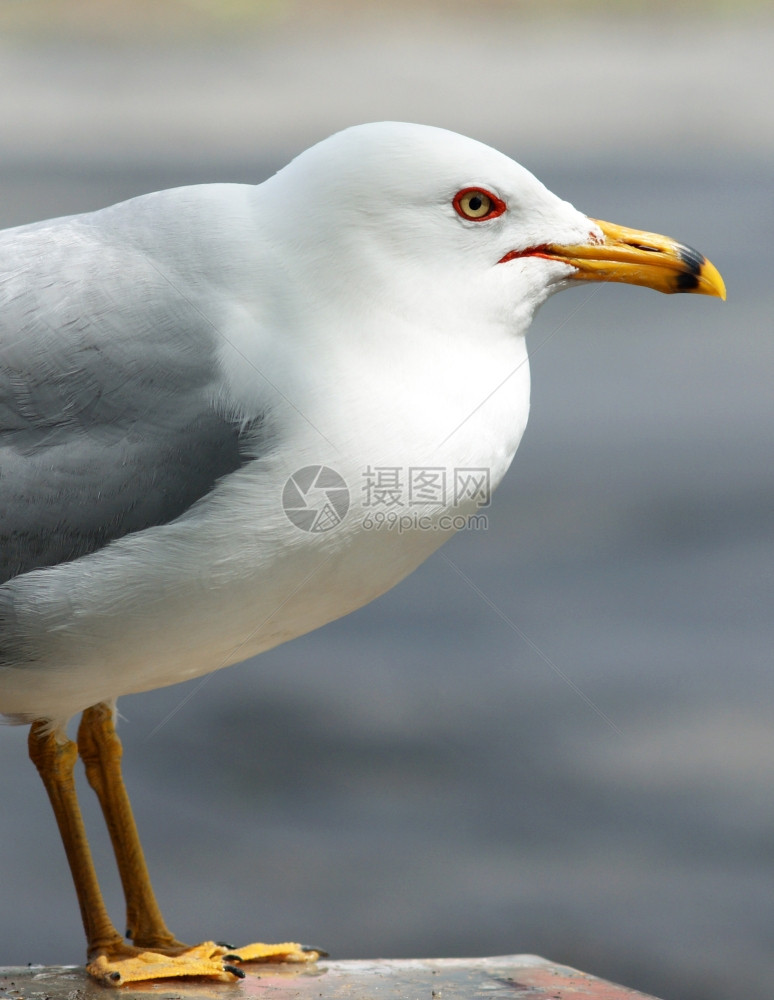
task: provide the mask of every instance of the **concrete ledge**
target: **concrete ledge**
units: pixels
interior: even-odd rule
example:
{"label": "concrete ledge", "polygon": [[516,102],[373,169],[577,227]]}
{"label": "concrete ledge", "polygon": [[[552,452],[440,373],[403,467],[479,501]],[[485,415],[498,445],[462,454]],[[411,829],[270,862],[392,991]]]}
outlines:
{"label": "concrete ledge", "polygon": [[463,1000],[519,1000],[646,1000],[645,995],[533,955],[515,955],[473,959],[377,960],[321,961],[317,966],[259,965],[244,966],[248,976],[236,985],[190,979],[138,984],[111,991],[91,981],[81,967],[0,967],[0,1000],[104,1000],[111,995],[125,1000],[150,994],[162,1000],[248,1000],[254,998],[277,1000]]}

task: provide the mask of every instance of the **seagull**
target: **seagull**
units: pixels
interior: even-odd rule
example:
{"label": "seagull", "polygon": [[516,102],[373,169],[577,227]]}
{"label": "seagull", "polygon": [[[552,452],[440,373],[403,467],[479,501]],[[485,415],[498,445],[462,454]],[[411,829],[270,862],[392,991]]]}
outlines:
{"label": "seagull", "polygon": [[[50,798],[75,884],[87,941],[88,972],[105,985],[190,975],[234,982],[244,961],[314,961],[321,952],[292,942],[231,948],[211,942],[186,946],[167,929],[154,895],[120,768],[121,746],[115,730],[116,698],[188,680],[244,660],[353,611],[399,583],[480,510],[508,470],[526,426],[530,391],[525,334],[538,307],[554,292],[585,282],[618,282],[726,298],[721,276],[701,254],[669,238],[592,219],[557,197],[515,161],[482,143],[435,127],[391,122],[353,126],[308,149],[263,184],[203,184],[148,194],[98,211],[28,225],[0,232],[0,710],[8,722],[30,724],[29,750]],[[126,937],[111,922],[100,892],[72,777],[79,756],[102,807],[126,898]],[[67,737],[68,720],[81,712],[76,741]]]}

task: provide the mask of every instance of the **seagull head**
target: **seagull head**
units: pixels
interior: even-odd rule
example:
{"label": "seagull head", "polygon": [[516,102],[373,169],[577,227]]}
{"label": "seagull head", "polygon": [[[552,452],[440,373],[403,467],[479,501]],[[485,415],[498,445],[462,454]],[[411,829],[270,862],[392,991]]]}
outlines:
{"label": "seagull head", "polygon": [[647,286],[666,293],[689,292],[725,297],[723,282],[715,267],[696,251],[672,239],[590,218],[548,190],[533,174],[507,156],[479,142],[439,128],[396,122],[385,122],[349,127],[304,152],[263,186],[268,213],[277,230],[305,234],[292,251],[314,281],[328,301],[346,299],[356,289],[372,302],[389,301],[397,313],[404,307],[416,318],[424,314],[462,321],[496,319],[526,329],[536,308],[554,291],[585,281],[613,281]]}

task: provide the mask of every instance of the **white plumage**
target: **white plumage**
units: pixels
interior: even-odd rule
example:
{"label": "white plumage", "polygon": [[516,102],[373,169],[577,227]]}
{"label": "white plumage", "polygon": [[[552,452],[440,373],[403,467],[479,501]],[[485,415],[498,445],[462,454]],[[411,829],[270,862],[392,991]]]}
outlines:
{"label": "white plumage", "polygon": [[[529,391],[524,332],[536,308],[571,273],[568,264],[527,258],[497,267],[506,252],[544,242],[578,243],[597,227],[508,158],[484,146],[440,130],[389,124],[351,129],[310,150],[261,186],[211,185],[154,193],[93,214],[7,231],[0,250],[15,267],[3,284],[2,326],[17,368],[32,378],[24,408],[30,436],[39,413],[49,422],[16,462],[35,464],[37,453],[79,466],[64,485],[48,468],[29,483],[25,506],[56,505],[62,490],[70,506],[103,505],[85,525],[86,543],[150,492],[169,490],[169,452],[185,455],[188,468],[219,470],[216,455],[234,426],[245,428],[238,441],[239,467],[229,470],[167,524],[150,523],[79,557],[15,576],[1,591],[14,651],[0,677],[0,709],[12,715],[62,721],[87,706],[119,695],[169,684],[237,661],[347,613],[396,584],[448,537],[448,532],[364,533],[359,492],[366,467],[487,467],[496,486],[513,457],[526,423]],[[354,502],[341,528],[327,535],[299,531],[286,518],[280,500],[287,476],[312,463],[331,466],[349,483]],[[511,208],[490,226],[464,220],[452,208],[453,195],[470,184],[497,191]],[[107,483],[114,493],[107,501],[95,496]],[[125,397],[133,410],[129,420],[119,412]]]}

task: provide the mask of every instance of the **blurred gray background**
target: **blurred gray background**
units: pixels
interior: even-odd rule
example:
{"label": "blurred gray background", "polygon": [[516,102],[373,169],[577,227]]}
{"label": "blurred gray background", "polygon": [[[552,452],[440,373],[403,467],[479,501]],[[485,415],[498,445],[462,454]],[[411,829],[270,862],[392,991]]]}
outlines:
{"label": "blurred gray background", "polygon": [[[489,512],[488,531],[462,533],[404,584],[368,608],[253,661],[190,684],[121,700],[126,775],[164,915],[182,939],[303,939],[343,957],[475,955],[533,951],[673,1000],[771,995],[774,976],[774,672],[772,668],[774,561],[772,185],[774,18],[763,3],[422,3],[54,2],[10,0],[0,8],[0,223],[7,225],[96,207],[152,189],[208,180],[260,181],[310,143],[354,122],[392,118],[446,126],[499,146],[589,215],[674,236],[705,251],[727,279],[729,302],[622,287],[587,286],[550,300],[532,328],[533,412],[523,445]],[[45,794],[26,756],[26,729],[0,731],[0,964],[80,962],[84,947],[75,898]],[[106,839],[87,790],[83,798],[106,896],[119,925],[123,906]]]}

